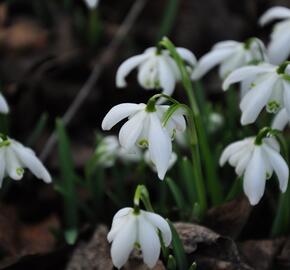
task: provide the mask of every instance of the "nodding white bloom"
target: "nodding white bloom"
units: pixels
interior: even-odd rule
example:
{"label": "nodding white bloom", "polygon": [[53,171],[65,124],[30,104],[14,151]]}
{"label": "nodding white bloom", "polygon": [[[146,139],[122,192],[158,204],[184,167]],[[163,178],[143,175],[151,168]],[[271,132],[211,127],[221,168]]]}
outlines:
{"label": "nodding white bloom", "polygon": [[279,144],[277,142],[274,138],[266,138],[262,139],[261,143],[257,144],[254,137],[251,137],[231,144],[225,148],[220,158],[220,165],[223,166],[228,161],[231,166],[235,167],[235,171],[238,176],[243,176],[243,185],[244,191],[252,205],[256,205],[260,200],[264,193],[266,180],[271,177],[274,171],[278,177],[280,190],[284,193],[286,191],[289,177],[289,170],[287,164],[280,154]]}
{"label": "nodding white bloom", "polygon": [[133,209],[128,207],[120,210],[114,215],[112,226],[107,238],[109,242],[112,242],[111,251],[111,255],[114,266],[120,269],[125,264],[128,259],[130,254],[135,247],[140,247],[143,257],[144,262],[149,268],[153,268],[156,264],[160,254],[160,250],[161,246],[158,234],[158,230],[160,230],[165,246],[169,246],[171,242],[172,236],[169,225],[166,220],[159,215],[154,213],[141,210],[137,212]]}
{"label": "nodding white bloom", "polygon": [[[145,161],[149,166],[152,170],[156,172],[157,171],[156,168],[155,164],[154,164],[150,158],[150,154],[148,150],[146,150],[144,154],[144,159]],[[169,162],[168,170],[170,170],[175,164],[177,160],[177,154],[174,152],[172,152]]]}
{"label": "nodding white bloom", "polygon": [[[160,51],[155,47],[151,47],[144,51],[144,53],[139,55],[134,56],[124,61],[118,69],[116,77],[116,84],[118,88],[126,87],[127,85],[125,78],[133,69],[138,68],[138,81],[141,86],[145,89],[162,89],[163,94],[171,95],[175,88],[176,82],[180,81],[181,77],[179,69],[177,65],[171,56],[168,50],[164,49]],[[196,59],[193,53],[188,50],[184,48],[177,48],[176,50],[185,62],[186,62],[189,69],[192,70],[196,63]]]}
{"label": "nodding white bloom", "polygon": [[280,110],[275,117],[273,122],[272,124],[272,128],[275,129],[280,130],[284,130],[288,123],[289,125],[290,121],[290,117],[289,114],[285,108],[281,110]]}
{"label": "nodding white bloom", "polygon": [[84,0],[86,4],[89,9],[94,9],[98,6],[99,2],[99,0]]}
{"label": "nodding white bloom", "polygon": [[268,47],[268,51],[269,59],[271,63],[279,65],[289,57],[290,53],[290,45],[289,47],[290,39],[290,34],[289,30],[290,26],[290,9],[283,7],[275,7],[271,8],[263,14],[259,21],[259,23],[263,26],[275,20],[283,20],[283,21],[275,24],[273,31],[271,35],[271,39],[270,43]]}
{"label": "nodding white bloom", "polygon": [[281,67],[265,63],[255,66],[250,66],[242,67],[232,72],[226,79],[223,84],[223,89],[227,90],[231,84],[239,82],[255,77],[251,85],[251,87],[242,99],[240,104],[240,108],[242,111],[241,123],[244,125],[249,124],[254,122],[264,107],[265,107],[269,113],[277,113],[281,108],[285,107],[290,116],[290,83],[289,79],[290,71],[290,66],[286,62],[280,66]]}
{"label": "nodding white bloom", "polygon": [[0,113],[6,114],[9,113],[9,107],[6,100],[5,100],[4,96],[0,93]]}
{"label": "nodding white bloom", "polygon": [[220,64],[219,71],[219,76],[223,79],[231,72],[236,69],[243,66],[256,62],[264,61],[267,57],[266,56],[266,51],[264,45],[262,41],[256,38],[251,38],[243,43],[244,42],[231,41],[233,40],[219,42],[215,45],[213,47],[211,51],[203,56],[198,62],[192,74],[192,79],[196,80],[202,77],[210,70],[216,66]]}
{"label": "nodding white bloom", "polygon": [[162,120],[165,113],[168,110],[169,106],[165,105],[156,105],[153,111],[149,111],[147,106],[145,104],[123,103],[112,108],[107,114],[103,120],[102,125],[102,130],[110,130],[115,124],[128,117],[129,119],[122,127],[119,133],[119,140],[120,144],[125,150],[130,152],[136,145],[142,147],[148,147],[150,156],[150,158],[155,165],[160,179],[163,179],[170,164],[170,160],[172,152],[172,143],[171,141],[177,131],[183,132],[186,128],[186,122],[184,116],[183,117],[184,112],[178,109],[170,118],[165,126],[163,125]]}
{"label": "nodding white bloom", "polygon": [[36,177],[43,180],[44,182],[49,183],[51,182],[51,177],[47,170],[41,162],[36,156],[34,152],[29,148],[24,146],[20,143],[15,140],[11,139],[12,138],[2,136],[0,139],[0,187],[2,184],[3,180],[6,175],[15,180],[19,180],[22,179],[24,172],[24,168],[28,168]]}
{"label": "nodding white bloom", "polygon": [[211,112],[213,113],[210,113],[208,121],[208,130],[213,133],[215,132],[222,127],[224,123],[224,119],[222,115],[221,114],[216,112]]}

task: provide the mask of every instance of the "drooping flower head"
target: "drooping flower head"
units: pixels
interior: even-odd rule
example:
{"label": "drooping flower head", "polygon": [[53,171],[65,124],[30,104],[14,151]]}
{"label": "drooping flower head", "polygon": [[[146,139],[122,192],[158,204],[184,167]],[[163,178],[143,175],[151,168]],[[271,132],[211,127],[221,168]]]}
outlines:
{"label": "drooping flower head", "polygon": [[290,53],[290,34],[289,30],[290,26],[290,9],[283,7],[275,7],[271,8],[263,14],[259,21],[260,25],[264,26],[265,25],[275,20],[283,20],[280,22],[275,24],[273,31],[271,35],[271,39],[270,43],[268,47],[268,53],[270,62],[273,64],[279,65],[289,57]]}
{"label": "drooping flower head", "polygon": [[266,179],[270,178],[274,171],[278,178],[280,190],[285,193],[288,184],[289,172],[288,165],[280,154],[280,146],[274,138],[264,138],[260,140],[254,137],[250,137],[240,141],[238,141],[227,146],[220,157],[220,165],[223,166],[228,161],[231,166],[235,167],[235,171],[238,176],[243,177],[243,185],[244,191],[252,205],[256,205],[262,197],[265,189]]}
{"label": "drooping flower head", "polygon": [[[171,56],[168,50],[164,49],[159,49],[155,47],[151,47],[146,50],[142,54],[134,56],[124,61],[118,69],[116,77],[116,83],[117,87],[122,88],[127,86],[126,79],[127,76],[133,69],[138,68],[138,81],[141,86],[145,89],[161,89],[163,93],[170,96],[173,92],[175,88],[176,82],[180,81],[181,75],[177,65]],[[177,51],[181,57],[187,64],[188,68],[192,70],[196,63],[196,59],[194,55],[188,50],[184,48],[176,48]]]}
{"label": "drooping flower head", "polygon": [[90,9],[94,9],[98,6],[99,2],[99,0],[84,0],[89,10]]}
{"label": "drooping flower head", "polygon": [[0,93],[0,113],[6,114],[9,113],[9,107],[6,100],[5,100],[4,96]]}
{"label": "drooping flower head", "polygon": [[51,177],[47,170],[41,162],[36,156],[34,152],[29,148],[24,146],[20,143],[8,137],[1,135],[0,142],[0,187],[2,184],[3,180],[6,175],[15,180],[19,180],[22,179],[24,172],[24,168],[28,168],[36,177],[43,180],[44,182],[49,183],[51,182]]}
{"label": "drooping flower head", "polygon": [[160,254],[160,250],[161,246],[158,234],[158,230],[160,230],[165,246],[169,246],[171,242],[172,236],[169,225],[166,220],[161,217],[161,216],[154,213],[141,210],[137,212],[132,208],[127,207],[120,210],[116,213],[113,219],[112,227],[107,237],[109,242],[112,242],[111,251],[111,255],[114,266],[120,269],[125,264],[128,259],[130,254],[134,248],[134,246],[139,246],[142,252],[144,262],[148,267],[153,268],[156,264]]}
{"label": "drooping flower head", "polygon": [[145,104],[124,103],[113,107],[107,114],[103,120],[102,125],[102,130],[110,130],[115,124],[128,117],[129,119],[122,127],[119,133],[119,141],[121,146],[127,151],[132,151],[136,146],[143,147],[148,147],[151,161],[155,164],[159,178],[163,179],[170,164],[170,160],[172,152],[172,139],[177,130],[183,133],[186,127],[186,122],[184,116],[183,117],[184,112],[180,110],[174,112],[173,114],[167,122],[165,126],[163,124],[163,116],[170,106],[164,105],[155,105],[153,109],[149,110]]}
{"label": "drooping flower head", "polygon": [[226,79],[223,84],[223,89],[227,90],[231,84],[244,81],[252,77],[252,83],[250,88],[244,96],[240,104],[240,107],[242,111],[241,123],[244,125],[253,123],[257,118],[264,107],[266,107],[267,111],[271,113],[277,113],[281,108],[285,108],[290,116],[290,80],[289,82],[290,74],[290,66],[288,62],[286,62],[279,66],[264,63],[257,65],[242,67],[232,72]]}
{"label": "drooping flower head", "polygon": [[196,80],[202,77],[210,70],[219,64],[219,75],[223,80],[231,72],[236,69],[243,66],[256,62],[264,61],[267,57],[266,56],[266,51],[264,45],[262,41],[256,38],[249,38],[246,42],[242,42],[232,41],[233,40],[219,42],[215,45],[213,47],[211,51],[203,56],[198,62],[192,74],[192,79]]}

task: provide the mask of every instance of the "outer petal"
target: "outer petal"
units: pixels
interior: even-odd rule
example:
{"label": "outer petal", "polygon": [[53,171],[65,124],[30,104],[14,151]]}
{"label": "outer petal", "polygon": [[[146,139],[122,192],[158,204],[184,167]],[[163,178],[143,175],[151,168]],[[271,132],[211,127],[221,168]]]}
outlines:
{"label": "outer petal", "polygon": [[157,232],[157,231],[154,226],[147,221],[142,215],[140,215],[139,220],[138,219],[139,223],[138,237],[142,252],[144,262],[150,267],[148,268],[153,268],[156,264],[160,254],[160,247],[161,247],[159,238]]}
{"label": "outer petal", "polygon": [[190,50],[183,48],[179,47],[176,49],[178,53],[181,57],[182,58],[193,67],[196,65],[197,61],[195,56]]}
{"label": "outer petal", "polygon": [[166,62],[162,56],[160,56],[159,59],[158,63],[159,65],[159,76],[160,84],[163,90],[163,93],[170,96],[173,92],[174,91],[176,82],[175,77],[174,71],[172,70],[171,69],[167,62]]}
{"label": "outer petal", "polygon": [[0,187],[1,189],[2,185],[5,175],[5,168],[6,164],[5,155],[5,149],[3,148],[1,149],[0,147]]}
{"label": "outer petal", "polygon": [[260,200],[264,193],[265,188],[266,176],[266,168],[263,156],[262,150],[260,146],[256,146],[254,150],[253,155],[245,171],[243,185],[245,194],[246,194],[250,201],[251,205],[256,205]]}
{"label": "outer petal", "polygon": [[220,63],[228,57],[233,53],[233,49],[231,47],[230,49],[226,48],[224,49],[214,49],[202,57],[201,58],[197,64],[194,70],[192,75],[192,79],[195,80],[199,79],[207,73],[212,68]]}
{"label": "outer petal", "polygon": [[7,103],[3,95],[0,93],[0,112],[5,114],[9,113],[9,108]]}
{"label": "outer petal", "polygon": [[114,239],[114,240],[111,247],[111,255],[113,263],[115,267],[120,268],[125,264],[128,259],[130,254],[134,247],[134,245],[137,239],[137,220],[135,216],[131,216],[127,223],[123,227],[118,233]]}
{"label": "outer petal", "polygon": [[222,85],[223,90],[227,90],[229,87],[231,85],[235,83],[243,81],[247,79],[253,78],[253,76],[257,76],[257,75],[271,71],[274,69],[274,66],[268,65],[259,65],[257,66],[248,66],[242,67],[234,71],[227,77],[223,83],[223,87]]}
{"label": "outer petal", "polygon": [[286,109],[285,108],[281,110],[280,110],[277,115],[276,115],[272,124],[272,127],[273,129],[284,130],[284,129],[289,122],[290,120],[290,118],[288,114]]}
{"label": "outer petal", "polygon": [[[290,53],[290,45],[289,47],[290,39],[290,35],[288,31],[288,30],[283,33],[282,33],[278,36],[274,38],[272,38],[268,48],[268,51],[270,63],[274,64],[279,65],[288,58],[288,57]],[[289,26],[290,28],[290,24],[289,22]]]}
{"label": "outer petal", "polygon": [[124,62],[121,65],[118,69],[117,71],[116,78],[116,86],[119,87],[126,87],[127,85],[125,78],[130,72],[144,61],[149,57],[148,54],[142,54],[140,55],[134,56],[128,59]]}
{"label": "outer petal", "polygon": [[251,150],[247,152],[246,152],[243,157],[241,157],[236,167],[235,172],[236,172],[238,176],[242,176],[247,166],[252,155],[252,151]]}
{"label": "outer petal", "polygon": [[171,242],[172,238],[172,235],[170,227],[168,223],[164,218],[157,214],[149,212],[144,212],[145,217],[149,220],[149,222],[153,224],[155,226],[161,231],[163,239],[165,246],[169,246]]}
{"label": "outer petal", "polygon": [[155,165],[158,173],[158,176],[162,181],[169,166],[170,156],[171,158],[172,148],[171,139],[167,131],[161,124],[160,120],[155,113],[151,113],[150,116],[149,139],[148,141],[149,145],[149,149],[150,157],[152,161]]}
{"label": "outer petal", "polygon": [[19,172],[19,169],[23,170],[22,169],[22,167],[18,159],[14,150],[8,147],[8,148],[5,149],[6,153],[6,171],[10,178],[15,179],[13,180],[18,180],[22,179],[24,170],[23,171]]}
{"label": "outer petal", "polygon": [[240,104],[240,107],[242,111],[241,123],[244,125],[252,123],[256,120],[259,114],[263,108],[267,103],[271,95],[272,91],[272,89],[277,80],[277,79],[276,75],[270,75],[270,76],[249,91],[242,100]]}
{"label": "outer petal", "polygon": [[135,144],[142,131],[143,125],[144,125],[144,121],[148,114],[144,111],[140,111],[124,124],[121,129],[119,133],[119,137],[120,145],[124,148],[128,150],[130,150]]}
{"label": "outer petal", "polygon": [[259,20],[259,24],[263,26],[264,25],[274,20],[279,19],[283,19],[290,18],[290,9],[289,9],[285,7],[275,7],[271,8],[264,13]]}
{"label": "outer petal", "polygon": [[266,153],[267,159],[268,157],[269,162],[273,168],[278,177],[280,189],[283,192],[285,192],[287,188],[289,176],[289,169],[287,164],[280,154],[274,150],[270,147],[265,144],[263,144],[262,148]]}
{"label": "outer petal", "polygon": [[49,173],[41,162],[36,156],[34,152],[30,149],[13,140],[12,139],[12,143],[10,147],[14,150],[20,162],[27,168],[38,178],[43,180],[44,182],[49,183],[52,181],[51,177]]}
{"label": "outer petal", "polygon": [[144,106],[146,106],[144,104],[124,103],[123,103],[113,107],[106,115],[102,122],[102,129],[105,130],[109,130],[116,124],[125,118],[135,113],[139,110]]}

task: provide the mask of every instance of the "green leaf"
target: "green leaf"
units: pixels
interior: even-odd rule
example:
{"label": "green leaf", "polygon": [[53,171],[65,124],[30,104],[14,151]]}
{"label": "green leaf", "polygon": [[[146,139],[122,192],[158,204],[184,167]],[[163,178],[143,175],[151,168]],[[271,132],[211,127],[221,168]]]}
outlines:
{"label": "green leaf", "polygon": [[172,243],[174,255],[179,270],[187,269],[188,268],[188,264],[187,259],[183,245],[177,232],[174,226],[171,221],[167,219],[167,221],[169,224],[171,229],[172,235]]}
{"label": "green leaf", "polygon": [[183,196],[180,189],[179,188],[171,178],[167,177],[166,177],[165,181],[168,185],[170,190],[177,205],[180,210],[184,210],[186,206]]}
{"label": "green leaf", "polygon": [[78,236],[78,231],[75,229],[67,229],[69,230],[65,230],[65,239],[68,244],[71,245],[75,244],[76,241]]}
{"label": "green leaf", "polygon": [[170,254],[167,261],[167,269],[170,270],[176,270],[176,266],[177,267],[175,258]]}
{"label": "green leaf", "polygon": [[40,117],[31,134],[26,144],[31,147],[32,146],[33,146],[41,134],[45,127],[47,123],[48,118],[48,114],[47,113],[43,113]]}

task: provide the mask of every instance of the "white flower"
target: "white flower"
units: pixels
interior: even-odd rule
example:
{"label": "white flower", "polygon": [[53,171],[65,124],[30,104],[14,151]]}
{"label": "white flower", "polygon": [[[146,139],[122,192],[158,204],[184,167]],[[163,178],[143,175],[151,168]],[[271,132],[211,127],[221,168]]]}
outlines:
{"label": "white flower", "polygon": [[290,26],[290,9],[283,7],[275,7],[271,8],[263,14],[259,21],[259,23],[263,26],[275,20],[284,20],[276,24],[271,35],[271,39],[270,43],[268,47],[268,51],[270,62],[274,64],[280,64],[289,57],[290,53],[290,30],[289,32]]}
{"label": "white flower", "polygon": [[[127,86],[125,79],[128,74],[134,69],[138,66],[138,81],[141,86],[146,89],[157,89],[161,88],[164,94],[171,95],[175,88],[176,82],[180,81],[181,75],[178,66],[170,55],[169,51],[164,49],[159,52],[156,47],[152,47],[147,49],[144,53],[130,58],[125,61],[121,65],[118,69],[116,77],[116,83],[117,87],[121,88]],[[182,58],[187,64],[191,71],[196,63],[196,59],[194,55],[188,50],[184,48],[177,48],[176,50]]]}
{"label": "white flower", "polygon": [[290,117],[286,109],[285,108],[281,110],[280,110],[275,117],[274,120],[272,124],[272,128],[275,129],[280,130],[284,130],[286,126],[286,125],[290,123]]}
{"label": "white flower", "polygon": [[[149,166],[152,170],[156,172],[156,167],[154,163],[152,162],[150,158],[150,154],[148,150],[146,150],[144,154],[144,159],[145,161]],[[177,160],[177,154],[173,152],[172,152],[169,162],[168,170],[169,170],[173,167]]]}
{"label": "white flower", "polygon": [[229,73],[238,68],[249,64],[253,62],[262,61],[266,59],[265,49],[262,41],[256,38],[252,38],[244,43],[235,41],[224,41],[220,42],[213,46],[212,50],[208,53],[203,56],[198,62],[192,74],[192,79],[196,80],[202,77],[210,70],[215,66],[220,65],[219,70],[219,76],[224,79]]}
{"label": "white flower", "polygon": [[242,82],[250,78],[255,77],[249,90],[242,99],[240,106],[242,112],[241,123],[244,125],[252,123],[255,121],[259,114],[266,105],[267,112],[273,113],[277,113],[279,109],[285,107],[290,116],[290,83],[289,79],[290,69],[290,65],[276,66],[264,63],[256,66],[248,66],[240,68],[232,72],[226,79],[223,84],[223,88],[224,90],[228,89],[230,85],[238,82]]}
{"label": "white flower", "polygon": [[84,0],[86,4],[89,9],[94,9],[98,6],[99,0]]}
{"label": "white flower", "polygon": [[254,136],[240,141],[233,143],[226,147],[221,156],[220,161],[220,165],[223,166],[228,161],[231,166],[235,167],[235,170],[238,176],[243,176],[243,187],[245,193],[249,199],[251,204],[254,205],[258,203],[263,195],[265,188],[266,179],[271,177],[274,170],[278,178],[280,190],[284,193],[286,191],[289,177],[289,170],[287,164],[280,154],[279,145],[274,138],[264,138],[260,145],[256,144]]}
{"label": "white flower", "polygon": [[9,108],[7,103],[3,95],[0,93],[0,113],[6,114],[9,113]]}
{"label": "white flower", "polygon": [[28,168],[36,177],[43,180],[44,182],[49,183],[51,182],[51,176],[41,162],[36,156],[34,152],[31,149],[24,146],[20,143],[10,138],[0,138],[0,187],[2,184],[3,180],[6,175],[15,180],[19,180],[22,179],[24,172],[24,168]]}
{"label": "white flower", "polygon": [[164,128],[162,121],[163,117],[169,106],[165,105],[155,105],[155,111],[149,112],[145,104],[124,103],[113,107],[107,114],[103,120],[102,125],[102,130],[110,130],[115,124],[128,117],[129,119],[122,127],[119,133],[119,140],[120,144],[125,150],[130,152],[135,146],[148,147],[150,155],[150,158],[157,168],[158,176],[160,179],[164,179],[165,174],[169,167],[172,150],[172,144],[171,140],[176,132],[178,130],[182,132],[186,129],[186,123],[183,114],[183,112],[179,111],[174,112]]}
{"label": "white flower", "polygon": [[224,119],[222,115],[221,114],[216,112],[211,112],[208,118],[208,130],[212,133],[216,132],[218,130],[222,127],[224,123]]}
{"label": "white flower", "polygon": [[142,253],[144,262],[149,268],[153,268],[156,264],[160,254],[160,242],[158,234],[158,230],[160,230],[165,246],[169,246],[171,242],[172,236],[169,224],[161,216],[154,213],[141,210],[136,214],[132,208],[123,208],[116,213],[113,219],[112,227],[107,237],[108,241],[112,242],[111,251],[111,255],[114,266],[120,269],[125,264],[128,259],[130,254],[134,248],[134,246],[140,246]]}

